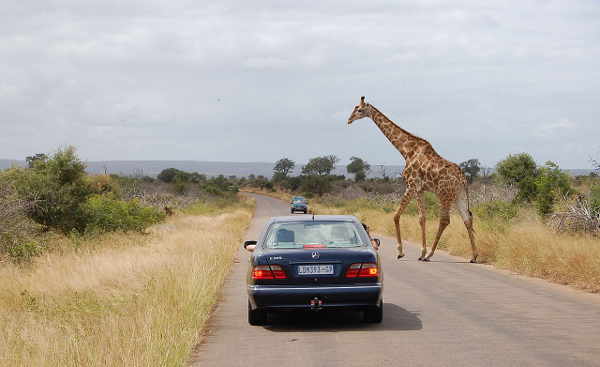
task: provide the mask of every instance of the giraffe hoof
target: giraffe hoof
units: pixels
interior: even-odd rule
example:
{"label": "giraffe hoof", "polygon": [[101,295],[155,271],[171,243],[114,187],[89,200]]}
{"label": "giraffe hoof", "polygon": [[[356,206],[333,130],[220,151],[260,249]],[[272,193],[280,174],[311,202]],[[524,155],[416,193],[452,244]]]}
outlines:
{"label": "giraffe hoof", "polygon": [[476,259],[472,259],[471,258],[470,263],[477,263]]}
{"label": "giraffe hoof", "polygon": [[423,261],[423,257],[419,257],[418,260],[419,261]]}
{"label": "giraffe hoof", "polygon": [[399,254],[398,256],[397,254],[397,259],[403,258],[404,256],[404,254]]}
{"label": "giraffe hoof", "polygon": [[422,261],[425,262],[429,262],[430,261],[429,258],[423,258]]}

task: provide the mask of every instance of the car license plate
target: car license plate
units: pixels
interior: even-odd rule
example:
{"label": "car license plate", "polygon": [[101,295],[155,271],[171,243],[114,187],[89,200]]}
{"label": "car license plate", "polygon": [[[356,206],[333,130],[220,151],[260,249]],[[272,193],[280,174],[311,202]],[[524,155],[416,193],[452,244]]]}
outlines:
{"label": "car license plate", "polygon": [[299,265],[298,268],[298,274],[301,275],[322,275],[333,274],[334,272],[333,265],[331,264],[327,264],[323,265]]}

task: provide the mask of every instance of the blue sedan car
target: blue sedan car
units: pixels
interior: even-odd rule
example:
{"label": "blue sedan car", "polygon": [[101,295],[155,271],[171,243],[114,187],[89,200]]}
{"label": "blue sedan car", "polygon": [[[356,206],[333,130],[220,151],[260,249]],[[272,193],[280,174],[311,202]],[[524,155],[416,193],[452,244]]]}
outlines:
{"label": "blue sedan car", "polygon": [[300,196],[296,196],[292,198],[290,205],[290,210],[293,215],[296,212],[302,212],[305,214],[309,213],[308,212],[308,204],[307,200],[303,197]]}
{"label": "blue sedan car", "polygon": [[243,246],[252,253],[247,275],[248,311],[248,322],[252,325],[261,325],[267,323],[269,312],[293,310],[351,309],[362,311],[364,322],[381,322],[383,313],[383,303],[382,298],[383,280],[379,256],[371,241],[380,242],[376,239],[372,240],[360,222],[354,216],[338,216],[320,215],[315,217],[303,216],[274,217],[270,220],[258,241],[246,241]]}

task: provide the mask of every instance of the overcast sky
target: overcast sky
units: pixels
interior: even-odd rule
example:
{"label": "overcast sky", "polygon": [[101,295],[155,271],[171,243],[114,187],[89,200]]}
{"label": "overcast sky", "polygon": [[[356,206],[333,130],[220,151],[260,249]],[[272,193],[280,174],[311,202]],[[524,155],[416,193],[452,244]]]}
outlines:
{"label": "overcast sky", "polygon": [[510,153],[530,152],[539,163],[552,159],[565,168],[590,168],[589,156],[600,157],[600,1],[444,1],[363,1],[237,1],[157,0],[4,0],[0,9],[0,158],[22,158],[33,153],[55,151],[60,145],[74,145],[85,160],[161,160],[274,161],[285,156],[300,162],[321,154],[337,154],[345,163],[351,155],[361,156],[373,164],[404,164],[403,159],[370,120],[361,120],[348,127],[345,121],[361,95],[403,128],[430,141],[439,153],[455,162],[477,157],[489,167]]}

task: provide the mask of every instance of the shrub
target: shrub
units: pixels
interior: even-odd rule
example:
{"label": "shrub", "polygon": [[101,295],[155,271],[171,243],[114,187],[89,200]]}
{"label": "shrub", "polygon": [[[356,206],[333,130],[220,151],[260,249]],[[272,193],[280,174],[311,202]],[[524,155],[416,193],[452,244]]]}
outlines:
{"label": "shrub", "polygon": [[44,248],[42,244],[36,241],[30,239],[26,239],[8,238],[4,238],[0,239],[0,244],[2,247],[2,252],[6,253],[14,262],[25,262],[31,260],[35,256],[39,255],[43,252]]}
{"label": "shrub", "polygon": [[516,185],[519,189],[517,199],[523,201],[532,201],[536,195],[536,189],[535,180],[538,175],[536,164],[532,157],[527,152],[515,155],[510,155],[505,159],[497,164],[497,172],[502,182],[509,185]]}
{"label": "shrub", "polygon": [[188,186],[186,182],[187,181],[177,180],[173,183],[173,189],[176,195],[185,195],[188,189]]}
{"label": "shrub", "polygon": [[514,204],[510,202],[498,200],[494,200],[486,202],[479,205],[473,209],[474,213],[480,220],[489,222],[500,221],[507,223],[518,215],[518,207]]}
{"label": "shrub", "polygon": [[85,177],[85,166],[75,154],[74,148],[70,147],[59,151],[47,160],[38,160],[33,163],[33,167],[29,169],[12,169],[7,174],[13,182],[20,198],[31,204],[27,211],[27,215],[36,222],[45,226],[59,229],[64,232],[70,232],[73,228],[81,232],[86,228],[80,208],[81,204],[93,193],[93,189]]}
{"label": "shrub", "polygon": [[86,176],[87,182],[93,192],[97,194],[103,194],[111,192],[113,193],[120,194],[120,187],[118,179],[110,175],[100,174],[98,175],[94,175]]}
{"label": "shrub", "polygon": [[552,213],[557,197],[570,195],[573,191],[570,182],[570,176],[559,169],[558,165],[552,162],[548,161],[545,165],[539,169],[539,174],[535,181],[536,190],[537,194],[535,199],[536,201],[536,209],[541,216],[545,216]]}
{"label": "shrub", "polygon": [[[425,192],[423,196],[423,200],[426,210],[427,217],[431,218],[435,218],[439,216],[439,211],[440,207],[438,197],[433,193],[429,192]],[[412,200],[406,208],[404,213],[411,215],[419,215],[418,207],[416,200]]]}
{"label": "shrub", "polygon": [[302,182],[300,188],[300,190],[306,194],[315,194],[321,196],[327,192],[331,191],[331,181],[330,176],[322,175],[324,176],[314,175],[307,175],[302,177]]}
{"label": "shrub", "polygon": [[86,223],[86,233],[99,233],[115,231],[128,231],[133,230],[141,232],[151,225],[159,222],[165,218],[165,214],[155,208],[142,206],[137,199],[126,201],[119,200],[109,195],[94,195],[83,205],[82,210]]}
{"label": "shrub", "polygon": [[25,261],[41,252],[42,247],[37,241],[30,240],[38,229],[38,226],[26,216],[26,212],[29,207],[29,203],[19,198],[13,185],[6,180],[6,175],[0,174],[0,253],[9,256],[12,260],[21,261]]}

